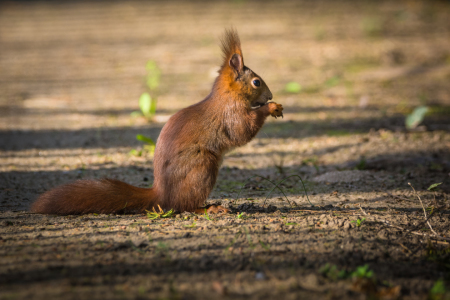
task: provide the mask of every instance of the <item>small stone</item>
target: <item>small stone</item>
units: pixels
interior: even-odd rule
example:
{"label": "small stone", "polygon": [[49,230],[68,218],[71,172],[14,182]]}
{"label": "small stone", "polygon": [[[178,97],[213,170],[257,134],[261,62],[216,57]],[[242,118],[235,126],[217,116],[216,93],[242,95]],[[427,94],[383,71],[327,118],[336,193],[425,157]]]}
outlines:
{"label": "small stone", "polygon": [[227,294],[227,290],[225,286],[220,282],[219,281],[215,281],[212,283],[212,287],[214,291],[221,295],[225,295]]}
{"label": "small stone", "polygon": [[265,280],[266,278],[265,274],[262,272],[257,272],[255,275],[255,279],[258,280]]}
{"label": "small stone", "polygon": [[343,227],[343,228],[347,230],[352,228],[351,224],[349,223],[351,222],[345,221]]}

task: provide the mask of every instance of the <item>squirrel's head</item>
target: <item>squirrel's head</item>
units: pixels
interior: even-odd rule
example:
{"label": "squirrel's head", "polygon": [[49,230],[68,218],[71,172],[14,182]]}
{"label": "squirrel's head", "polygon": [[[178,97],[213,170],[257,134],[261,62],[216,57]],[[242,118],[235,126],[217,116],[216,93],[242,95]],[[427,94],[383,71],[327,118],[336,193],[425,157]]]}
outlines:
{"label": "squirrel's head", "polygon": [[238,34],[235,30],[231,29],[226,31],[222,39],[222,49],[224,57],[224,61],[219,73],[219,77],[221,82],[226,84],[226,88],[232,93],[235,94],[233,98],[245,100],[249,106],[254,108],[263,105],[268,101],[272,99],[272,94],[264,80],[250,69],[244,65],[244,62]]}

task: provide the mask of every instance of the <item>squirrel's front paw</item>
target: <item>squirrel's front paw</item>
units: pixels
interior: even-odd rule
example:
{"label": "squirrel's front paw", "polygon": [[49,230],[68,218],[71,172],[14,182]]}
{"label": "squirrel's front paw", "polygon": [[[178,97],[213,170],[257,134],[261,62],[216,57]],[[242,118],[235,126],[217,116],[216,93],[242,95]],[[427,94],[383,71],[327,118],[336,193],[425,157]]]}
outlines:
{"label": "squirrel's front paw", "polygon": [[283,112],[282,114],[283,108],[282,106],[283,105],[272,102],[267,104],[269,105],[269,111],[270,115],[276,118],[281,116],[282,118],[283,116]]}

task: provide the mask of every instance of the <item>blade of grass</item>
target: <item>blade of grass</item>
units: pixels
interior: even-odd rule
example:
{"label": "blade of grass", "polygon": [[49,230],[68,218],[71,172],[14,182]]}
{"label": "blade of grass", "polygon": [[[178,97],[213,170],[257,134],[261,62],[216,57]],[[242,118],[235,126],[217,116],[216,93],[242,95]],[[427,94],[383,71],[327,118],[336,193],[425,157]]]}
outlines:
{"label": "blade of grass", "polygon": [[[289,176],[285,178],[278,183],[276,185],[269,193],[266,197],[263,203],[263,208],[265,205],[265,203],[268,198],[274,190],[274,189],[278,187],[281,191],[281,188],[279,188],[279,185],[288,179],[292,177],[298,177],[300,180],[303,186],[307,199],[310,204],[310,205],[314,207],[314,206],[310,201],[308,196],[307,191],[302,179],[299,175],[294,174],[294,175]],[[289,201],[288,202],[290,205]]]}
{"label": "blade of grass", "polygon": [[[241,188],[235,200],[236,202],[239,197],[243,189],[248,182],[253,178],[258,177],[267,181],[271,183],[275,186],[277,187],[277,185],[272,181],[266,178],[259,175],[254,175],[250,177],[245,181],[245,183]],[[284,192],[280,187],[279,189],[283,194],[286,198],[287,201],[290,205],[290,203],[287,197]]]}

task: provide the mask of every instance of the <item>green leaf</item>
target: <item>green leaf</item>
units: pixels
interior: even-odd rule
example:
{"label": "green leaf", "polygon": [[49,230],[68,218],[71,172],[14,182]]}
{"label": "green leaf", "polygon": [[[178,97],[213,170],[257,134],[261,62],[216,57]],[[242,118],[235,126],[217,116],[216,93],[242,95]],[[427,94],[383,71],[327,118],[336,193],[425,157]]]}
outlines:
{"label": "green leaf", "polygon": [[171,218],[174,214],[174,213],[173,209],[169,210],[171,211],[165,212],[161,210],[160,211],[160,212],[155,211],[157,210],[150,211],[146,210],[147,214],[147,217],[152,220],[154,220],[160,218]]}
{"label": "green leaf", "polygon": [[149,60],[146,65],[146,70],[149,72],[156,70],[158,68],[155,61],[151,60]]}
{"label": "green leaf", "polygon": [[154,89],[158,88],[159,84],[159,77],[151,76],[150,75],[147,79],[147,86],[148,86],[150,90],[156,90]]}
{"label": "green leaf", "polygon": [[437,281],[436,281],[434,285],[430,291],[430,294],[433,295],[441,295],[446,293],[446,288],[443,280],[441,279]]}
{"label": "green leaf", "polygon": [[424,117],[428,111],[429,110],[428,107],[424,106],[420,106],[420,107],[415,108],[413,112],[409,115],[406,117],[405,124],[408,129],[413,129],[415,128],[423,121]]}
{"label": "green leaf", "polygon": [[156,99],[151,99],[150,107],[149,112],[149,116],[154,116],[156,112],[156,106],[157,102]]}
{"label": "green leaf", "polygon": [[339,270],[338,277],[338,278],[342,279],[346,277],[347,275],[347,274],[345,270],[341,270],[340,272]]}
{"label": "green leaf", "polygon": [[427,190],[431,190],[442,184],[442,182],[440,183],[435,183],[429,186]]}
{"label": "green leaf", "polygon": [[131,149],[133,150],[130,150],[129,155],[137,156],[141,156],[142,155],[142,151],[139,151],[135,149]]}
{"label": "green leaf", "polygon": [[146,79],[147,86],[148,86],[150,90],[154,90],[158,88],[160,80],[161,72],[161,71],[158,67],[155,61],[149,60],[146,65],[146,69],[148,73]]}
{"label": "green leaf", "polygon": [[293,93],[295,94],[300,92],[301,90],[301,85],[299,83],[295,82],[288,82],[285,87],[285,91],[289,93]]}
{"label": "green leaf", "polygon": [[339,76],[334,76],[325,81],[325,86],[329,88],[333,87],[339,84],[340,80]]}
{"label": "green leaf", "polygon": [[156,146],[155,148],[155,145],[145,145],[144,147],[144,151],[145,149],[149,154],[153,154],[155,150]]}
{"label": "green leaf", "polygon": [[184,227],[191,228],[195,227],[196,226],[196,222],[195,221],[190,225],[184,225]]}
{"label": "green leaf", "polygon": [[142,112],[146,117],[150,115],[151,105],[151,96],[148,94],[150,93],[144,93],[140,96],[139,101],[139,106]]}
{"label": "green leaf", "polygon": [[355,278],[369,278],[373,277],[374,273],[372,270],[369,270],[369,266],[367,265],[363,265],[365,266],[359,266],[351,275],[351,277]]}
{"label": "green leaf", "polygon": [[136,139],[143,142],[153,146],[155,146],[155,142],[149,137],[143,136],[145,135],[138,134],[137,136],[136,134]]}
{"label": "green leaf", "polygon": [[142,113],[138,111],[132,111],[134,112],[130,113],[130,116],[133,117],[133,118],[142,116]]}

